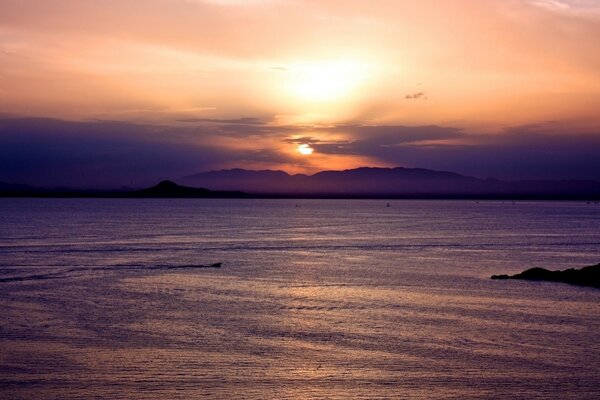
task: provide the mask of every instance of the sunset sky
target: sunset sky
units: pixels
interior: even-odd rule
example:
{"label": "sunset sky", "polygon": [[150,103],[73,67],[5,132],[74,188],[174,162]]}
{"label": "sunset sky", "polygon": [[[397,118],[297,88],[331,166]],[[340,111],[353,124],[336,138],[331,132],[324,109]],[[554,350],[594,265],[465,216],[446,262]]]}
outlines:
{"label": "sunset sky", "polygon": [[41,185],[103,186],[144,184],[163,177],[174,178],[206,170],[239,167],[253,169],[281,169],[292,173],[371,166],[403,166],[448,170],[484,178],[519,179],[600,179],[600,0],[423,0],[417,1],[289,0],[0,0],[0,180]]}

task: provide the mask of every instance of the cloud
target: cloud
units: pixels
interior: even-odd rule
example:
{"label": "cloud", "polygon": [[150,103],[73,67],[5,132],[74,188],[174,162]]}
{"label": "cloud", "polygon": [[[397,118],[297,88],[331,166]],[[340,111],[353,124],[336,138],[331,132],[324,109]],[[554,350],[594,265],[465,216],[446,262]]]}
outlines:
{"label": "cloud", "polygon": [[264,121],[258,118],[252,117],[241,117],[243,118],[229,119],[221,119],[199,118],[193,118],[179,119],[178,122],[201,123],[227,124],[253,125],[264,125],[265,123]]}
{"label": "cloud", "polygon": [[[484,178],[523,179],[600,179],[600,132],[576,129],[573,125],[550,122],[511,127],[498,134],[472,134],[460,128],[434,125],[415,126],[346,124],[322,126],[287,125],[283,126],[206,121],[193,124],[158,125],[113,121],[97,121],[77,122],[37,118],[15,118],[1,117],[0,125],[0,181],[26,183],[40,186],[109,187],[150,185],[163,178],[176,178],[207,170],[238,167],[257,169],[317,170],[333,169],[331,160],[351,160],[354,166],[384,165],[428,168],[451,171]],[[312,157],[298,157],[296,148],[299,143],[308,143],[316,150]]]}
{"label": "cloud", "polygon": [[591,13],[596,13],[600,12],[600,4],[595,0],[531,0],[530,3],[541,8],[555,12],[562,13],[579,14],[583,14],[587,13],[589,17]]}
{"label": "cloud", "polygon": [[21,182],[39,186],[116,187],[123,185],[144,186],[165,178],[173,178],[200,171],[211,169],[224,163],[241,164],[252,162],[273,164],[291,161],[285,156],[267,148],[240,148],[234,149],[218,144],[217,135],[208,130],[159,125],[145,125],[122,122],[107,121],[73,122],[42,118],[1,118],[0,123],[0,181]]}
{"label": "cloud", "polygon": [[[582,11],[576,14],[549,11],[527,0],[381,1],[375,6],[359,0],[337,1],[289,1],[193,0],[43,0],[0,0],[0,61],[3,80],[0,86],[0,110],[23,115],[45,115],[64,119],[121,118],[150,121],[187,118],[228,119],[238,115],[285,115],[297,121],[333,123],[355,119],[369,109],[369,119],[397,124],[432,124],[452,120],[485,119],[495,126],[528,122],[558,114],[570,118],[597,113],[600,54],[597,49],[600,26],[588,13],[597,1],[537,0],[549,6]],[[289,89],[296,86],[294,71],[299,64],[324,65],[346,60],[367,65],[365,84],[335,104],[299,100]],[[428,97],[406,83],[427,81],[428,92],[435,90],[435,101],[418,103],[421,110],[406,111],[408,101]],[[536,109],[523,111],[531,99],[538,99]]]}
{"label": "cloud", "polygon": [[405,99],[411,100],[415,100],[419,99],[426,100],[428,99],[424,92],[417,92],[419,93],[407,94],[405,97]]}
{"label": "cloud", "polygon": [[282,140],[286,143],[295,144],[301,144],[308,143],[312,144],[321,142],[321,139],[316,138],[311,136],[300,136],[298,137],[286,138]]}
{"label": "cloud", "polygon": [[332,127],[322,128],[316,128],[315,133],[341,133],[349,137],[348,143],[358,148],[362,148],[383,146],[387,147],[416,142],[453,139],[465,137],[461,129],[452,127],[443,127],[434,125],[418,126],[386,125],[337,125]]}
{"label": "cloud", "polygon": [[600,132],[578,132],[571,127],[551,122],[539,124],[511,127],[498,134],[472,134],[458,128],[434,126],[411,127],[405,126],[337,126],[327,131],[349,132],[354,139],[329,143],[325,142],[315,142],[314,147],[317,152],[338,155],[358,155],[367,156],[388,165],[418,167],[445,170],[486,178],[519,179],[585,179],[600,180],[600,136]]}
{"label": "cloud", "polygon": [[555,0],[536,0],[531,3],[533,4],[540,7],[549,9],[554,11],[555,10],[559,10],[559,11],[571,9],[570,8],[569,4],[566,3],[561,1]]}

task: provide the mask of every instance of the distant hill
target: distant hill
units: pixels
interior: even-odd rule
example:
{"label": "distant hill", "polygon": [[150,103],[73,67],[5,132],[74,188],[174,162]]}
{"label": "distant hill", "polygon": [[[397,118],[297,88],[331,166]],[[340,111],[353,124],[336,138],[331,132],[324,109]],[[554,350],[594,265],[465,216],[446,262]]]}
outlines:
{"label": "distant hill", "polygon": [[180,178],[181,182],[194,187],[206,187],[212,190],[239,190],[255,195],[339,197],[470,197],[569,198],[600,197],[600,182],[590,181],[515,181],[485,180],[449,172],[423,169],[399,168],[359,168],[341,171],[325,171],[310,175],[290,175],[283,171],[274,171],[270,170],[258,171],[236,169],[206,172]]}
{"label": "distant hill", "polygon": [[0,197],[29,197],[52,198],[232,198],[247,197],[247,194],[237,191],[213,191],[202,188],[195,188],[177,185],[176,183],[167,180],[147,189],[137,190],[79,190],[67,188],[55,188],[51,189],[34,187],[25,185],[8,184],[0,183]]}
{"label": "distant hill", "polygon": [[474,178],[450,172],[407,168],[358,168],[341,171],[325,171],[310,175],[290,175],[283,171],[262,170],[258,171],[236,169],[206,172],[184,177],[178,180],[183,186],[171,181],[163,181],[152,187],[140,190],[123,189],[107,190],[78,190],[66,188],[37,188],[25,185],[0,183],[0,197],[81,197],[144,198],[229,198],[252,197],[303,197],[326,198],[486,198],[519,199],[575,199],[600,200],[600,182],[571,180],[555,181],[506,181]]}
{"label": "distant hill", "polygon": [[138,197],[145,198],[149,197],[162,198],[196,198],[217,197],[221,198],[226,197],[245,197],[244,193],[237,191],[213,191],[206,189],[181,186],[171,181],[165,180],[155,186],[142,190],[126,193],[124,197]]}

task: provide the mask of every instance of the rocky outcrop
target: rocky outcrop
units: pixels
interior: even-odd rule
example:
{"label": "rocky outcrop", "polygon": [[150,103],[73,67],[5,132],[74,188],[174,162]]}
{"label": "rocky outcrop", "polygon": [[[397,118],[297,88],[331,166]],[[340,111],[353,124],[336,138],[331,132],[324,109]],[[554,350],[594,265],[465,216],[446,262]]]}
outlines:
{"label": "rocky outcrop", "polygon": [[559,271],[552,271],[542,268],[532,268],[518,274],[510,276],[508,275],[493,275],[490,279],[516,279],[534,281],[546,281],[567,283],[582,286],[589,286],[597,288],[600,288],[600,264],[586,267],[579,269],[570,269]]}

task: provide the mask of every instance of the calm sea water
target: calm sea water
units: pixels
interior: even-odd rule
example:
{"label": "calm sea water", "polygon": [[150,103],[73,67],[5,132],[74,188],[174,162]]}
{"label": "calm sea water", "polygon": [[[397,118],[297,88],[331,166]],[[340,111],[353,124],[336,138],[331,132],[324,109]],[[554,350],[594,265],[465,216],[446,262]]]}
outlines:
{"label": "calm sea water", "polygon": [[[600,263],[600,205],[582,203],[532,202],[416,201],[387,201],[281,200],[218,200],[0,199],[0,399],[177,399],[210,398],[243,399],[521,398],[600,399],[600,290],[561,284],[489,280],[493,273],[515,273],[534,266],[560,269]],[[172,266],[209,264],[222,261],[222,269],[168,269]]]}

